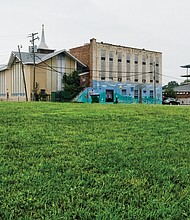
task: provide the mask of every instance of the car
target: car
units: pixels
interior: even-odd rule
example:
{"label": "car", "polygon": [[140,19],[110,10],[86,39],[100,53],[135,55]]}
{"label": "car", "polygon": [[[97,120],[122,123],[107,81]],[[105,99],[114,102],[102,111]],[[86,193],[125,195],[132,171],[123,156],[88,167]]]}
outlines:
{"label": "car", "polygon": [[162,101],[163,106],[164,105],[180,105],[180,103],[177,99],[173,98],[168,98]]}

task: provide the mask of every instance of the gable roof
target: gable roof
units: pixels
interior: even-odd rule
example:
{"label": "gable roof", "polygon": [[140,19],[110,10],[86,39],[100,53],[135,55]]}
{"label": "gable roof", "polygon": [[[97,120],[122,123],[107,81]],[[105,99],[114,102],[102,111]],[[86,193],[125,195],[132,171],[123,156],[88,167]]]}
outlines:
{"label": "gable roof", "polygon": [[7,65],[0,65],[0,72],[6,70],[7,69]]}
{"label": "gable roof", "polygon": [[188,84],[184,85],[178,86],[174,88],[174,91],[179,92],[190,92],[190,84]]}
{"label": "gable roof", "polygon": [[[86,65],[81,62],[81,61],[76,58],[70,53],[66,50],[64,49],[62,50],[47,54],[35,53],[35,63],[38,64],[39,64],[45,61],[58,55],[62,53],[66,54],[66,55],[77,62],[83,67],[87,67]],[[33,60],[33,53],[25,52],[21,52],[21,56],[23,64],[26,65],[33,65],[34,61]],[[20,61],[20,57],[19,52],[13,51],[9,59],[8,64],[5,69],[9,69],[16,58]],[[2,71],[1,69],[0,67],[0,71]]]}

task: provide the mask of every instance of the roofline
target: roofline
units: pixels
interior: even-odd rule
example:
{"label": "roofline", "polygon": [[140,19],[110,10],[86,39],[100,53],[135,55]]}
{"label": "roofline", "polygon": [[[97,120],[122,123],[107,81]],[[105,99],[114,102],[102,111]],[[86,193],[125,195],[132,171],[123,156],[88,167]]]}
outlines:
{"label": "roofline", "polygon": [[144,48],[140,49],[142,48],[130,47],[132,46],[126,46],[114,44],[101,42],[95,42],[98,44],[102,44],[110,46],[121,47],[122,48],[133,49],[142,51],[147,52],[145,51],[150,52],[162,54],[162,52],[153,50],[148,50]]}
{"label": "roofline", "polygon": [[[39,64],[61,53],[65,53],[66,54],[74,60],[78,62],[81,66],[86,67],[87,67],[87,66],[71,54],[71,53],[64,49],[62,49],[62,50],[54,52],[47,54],[46,54],[41,58],[38,57],[38,60],[36,60],[36,64]],[[20,62],[20,57],[14,52],[16,51],[12,51],[8,62],[7,69],[10,68],[10,67],[16,57]],[[26,65],[33,65],[33,62],[29,61],[30,62],[22,62]],[[22,53],[26,53],[31,54],[28,52],[21,52],[22,55]]]}
{"label": "roofline", "polygon": [[183,68],[190,68],[190,64],[186,64],[188,65],[183,65],[179,67]]}

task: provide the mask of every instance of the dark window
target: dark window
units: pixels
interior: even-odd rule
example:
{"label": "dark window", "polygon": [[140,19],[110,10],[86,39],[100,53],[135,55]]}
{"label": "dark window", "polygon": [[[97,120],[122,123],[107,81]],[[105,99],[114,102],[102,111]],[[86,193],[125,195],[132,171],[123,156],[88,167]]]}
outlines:
{"label": "dark window", "polygon": [[122,91],[122,95],[126,95],[126,89],[123,89]]}
{"label": "dark window", "polygon": [[101,80],[105,80],[105,77],[101,77]]}
{"label": "dark window", "polygon": [[146,79],[142,79],[142,83],[145,83],[146,81]]}
{"label": "dark window", "polygon": [[109,58],[109,61],[113,61],[113,58]]}
{"label": "dark window", "polygon": [[153,98],[154,96],[154,91],[152,90],[150,90],[150,98]]}
{"label": "dark window", "polygon": [[127,60],[127,63],[130,63],[130,60]]}
{"label": "dark window", "polygon": [[105,57],[101,57],[101,60],[105,60]]}
{"label": "dark window", "polygon": [[122,62],[122,59],[118,59],[118,62]]}
{"label": "dark window", "polygon": [[135,64],[138,64],[138,61],[135,61]]}
{"label": "dark window", "polygon": [[153,63],[150,63],[150,65],[153,65]]}
{"label": "dark window", "polygon": [[121,82],[122,80],[122,78],[118,78],[118,81]]}
{"label": "dark window", "polygon": [[159,83],[159,80],[156,80],[156,83]]}
{"label": "dark window", "polygon": [[131,78],[127,77],[127,81],[130,81],[130,79]]}
{"label": "dark window", "polygon": [[142,65],[146,65],[146,62],[142,62]]}
{"label": "dark window", "polygon": [[113,80],[113,77],[109,77],[109,80]]}
{"label": "dark window", "polygon": [[156,64],[156,66],[159,66],[159,64]]}
{"label": "dark window", "polygon": [[138,82],[138,79],[133,80],[136,82]]}
{"label": "dark window", "polygon": [[134,90],[134,98],[138,99],[138,90]]}
{"label": "dark window", "polygon": [[150,80],[150,82],[153,82],[153,80]]}

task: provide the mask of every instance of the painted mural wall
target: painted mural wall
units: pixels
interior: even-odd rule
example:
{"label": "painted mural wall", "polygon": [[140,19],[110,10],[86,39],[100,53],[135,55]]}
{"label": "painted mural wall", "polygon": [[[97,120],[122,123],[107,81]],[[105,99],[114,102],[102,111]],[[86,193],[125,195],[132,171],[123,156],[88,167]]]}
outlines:
{"label": "painted mural wall", "polygon": [[[94,86],[87,88],[76,97],[76,101],[79,102],[92,103],[94,98],[92,97],[97,96],[99,100],[99,103],[114,103],[114,102],[130,104],[131,103],[136,103],[153,104],[155,103],[154,98],[154,85],[152,84],[142,84],[115,82],[109,81],[111,82],[93,80],[93,85]],[[160,84],[156,84],[156,104],[162,104],[162,87]]]}

